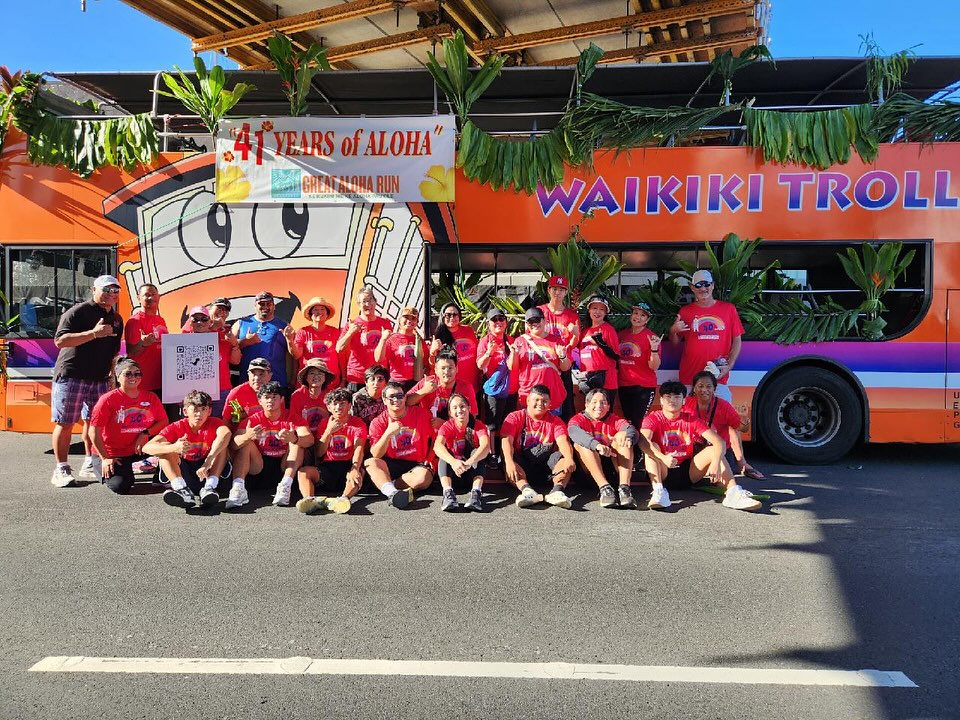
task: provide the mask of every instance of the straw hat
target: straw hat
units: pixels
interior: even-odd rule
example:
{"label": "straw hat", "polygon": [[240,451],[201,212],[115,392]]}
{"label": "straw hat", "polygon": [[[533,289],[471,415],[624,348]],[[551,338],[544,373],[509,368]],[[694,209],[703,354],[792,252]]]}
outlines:
{"label": "straw hat", "polygon": [[328,319],[332,318],[336,312],[335,306],[324,298],[319,296],[317,296],[310,299],[304,307],[303,312],[304,317],[308,320],[311,320],[310,314],[312,309],[317,306],[323,306],[327,311]]}

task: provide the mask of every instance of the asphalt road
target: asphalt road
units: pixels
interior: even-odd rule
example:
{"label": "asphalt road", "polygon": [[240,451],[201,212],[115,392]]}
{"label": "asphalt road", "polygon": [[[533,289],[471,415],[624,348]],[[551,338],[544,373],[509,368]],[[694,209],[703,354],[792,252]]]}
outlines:
{"label": "asphalt road", "polygon": [[[748,456],[772,478],[746,486],[772,495],[767,512],[752,515],[724,509],[713,496],[689,492],[675,512],[603,510],[589,489],[579,496],[573,511],[550,508],[519,511],[504,494],[487,514],[442,514],[436,494],[427,496],[405,512],[391,508],[379,497],[362,498],[351,515],[307,517],[290,508],[261,507],[243,514],[191,514],[165,506],[147,484],[135,496],[117,497],[100,485],[58,490],[47,482],[53,465],[46,437],[0,433],[0,720],[8,718],[499,718],[960,718],[958,604],[960,554],[955,447],[877,446],[829,467],[800,468],[775,464],[756,449]],[[358,676],[40,673],[27,670],[47,656],[203,658],[339,658],[837,670],[873,669],[903,672],[918,688],[891,688],[540,679]]]}

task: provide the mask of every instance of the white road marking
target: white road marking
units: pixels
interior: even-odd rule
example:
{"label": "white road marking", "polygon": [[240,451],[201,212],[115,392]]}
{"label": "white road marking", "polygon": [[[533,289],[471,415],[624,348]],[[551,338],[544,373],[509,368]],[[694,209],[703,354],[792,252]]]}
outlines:
{"label": "white road marking", "polygon": [[387,660],[379,659],[313,659],[305,657],[277,658],[140,658],[65,656],[51,656],[43,659],[28,669],[32,672],[146,673],[167,674],[358,675],[587,680],[609,681],[842,686],[917,688],[906,675],[897,671],[861,670],[742,668],[620,665],[614,664],[479,662]]}

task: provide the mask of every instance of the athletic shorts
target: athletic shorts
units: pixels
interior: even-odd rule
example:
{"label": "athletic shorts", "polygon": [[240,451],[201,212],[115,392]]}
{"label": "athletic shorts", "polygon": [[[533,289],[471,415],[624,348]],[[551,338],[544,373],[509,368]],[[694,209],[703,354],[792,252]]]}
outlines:
{"label": "athletic shorts", "polygon": [[417,467],[425,467],[432,473],[432,469],[429,464],[410,460],[384,457],[383,460],[387,466],[388,472],[392,481],[400,479],[402,475]]}
{"label": "athletic shorts", "polygon": [[352,462],[348,460],[346,461],[322,461],[316,466],[321,480],[325,488],[330,489],[341,488],[345,488],[347,474],[352,468]]}
{"label": "athletic shorts", "polygon": [[666,476],[664,482],[665,487],[669,490],[683,490],[690,489],[691,485],[690,471],[692,466],[692,458],[688,458],[680,463],[677,467],[669,468]]}
{"label": "athletic shorts", "polygon": [[285,458],[278,458],[267,456],[262,456],[263,468],[261,472],[256,475],[248,476],[248,484],[256,488],[261,488],[266,489],[272,492],[283,477],[284,471],[283,465]]}
{"label": "athletic shorts", "polygon": [[112,382],[108,380],[84,380],[68,378],[62,378],[52,383],[51,411],[52,422],[67,425],[72,425],[81,419],[88,420],[94,406],[100,397],[112,389]]}
{"label": "athletic shorts", "polygon": [[562,453],[558,450],[549,455],[543,455],[535,456],[526,450],[514,455],[515,462],[523,469],[529,483],[553,484],[552,476],[554,468],[562,458]]}

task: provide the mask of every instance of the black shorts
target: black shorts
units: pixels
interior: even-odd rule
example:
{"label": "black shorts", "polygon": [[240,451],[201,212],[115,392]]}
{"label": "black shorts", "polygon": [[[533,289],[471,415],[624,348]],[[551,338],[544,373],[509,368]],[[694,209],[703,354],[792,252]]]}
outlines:
{"label": "black shorts", "polygon": [[332,489],[345,487],[347,474],[352,468],[352,462],[348,460],[346,461],[322,461],[316,466],[321,480],[325,488]]}
{"label": "black shorts", "polygon": [[284,471],[283,465],[286,458],[279,458],[267,456],[262,456],[263,468],[259,474],[248,476],[247,481],[248,489],[265,489],[272,492],[283,477]]}
{"label": "black shorts", "polygon": [[400,479],[402,475],[417,467],[425,467],[432,472],[432,469],[427,463],[410,460],[385,457],[383,459],[387,467],[388,472],[392,481]]}
{"label": "black shorts", "polygon": [[558,450],[550,454],[534,455],[526,449],[514,455],[514,460],[523,470],[527,478],[528,483],[552,484],[553,469],[562,458],[562,453]]}
{"label": "black shorts", "polygon": [[692,465],[692,458],[688,458],[680,463],[677,467],[669,468],[663,483],[668,490],[686,490],[691,488],[692,484],[690,476],[690,472]]}

